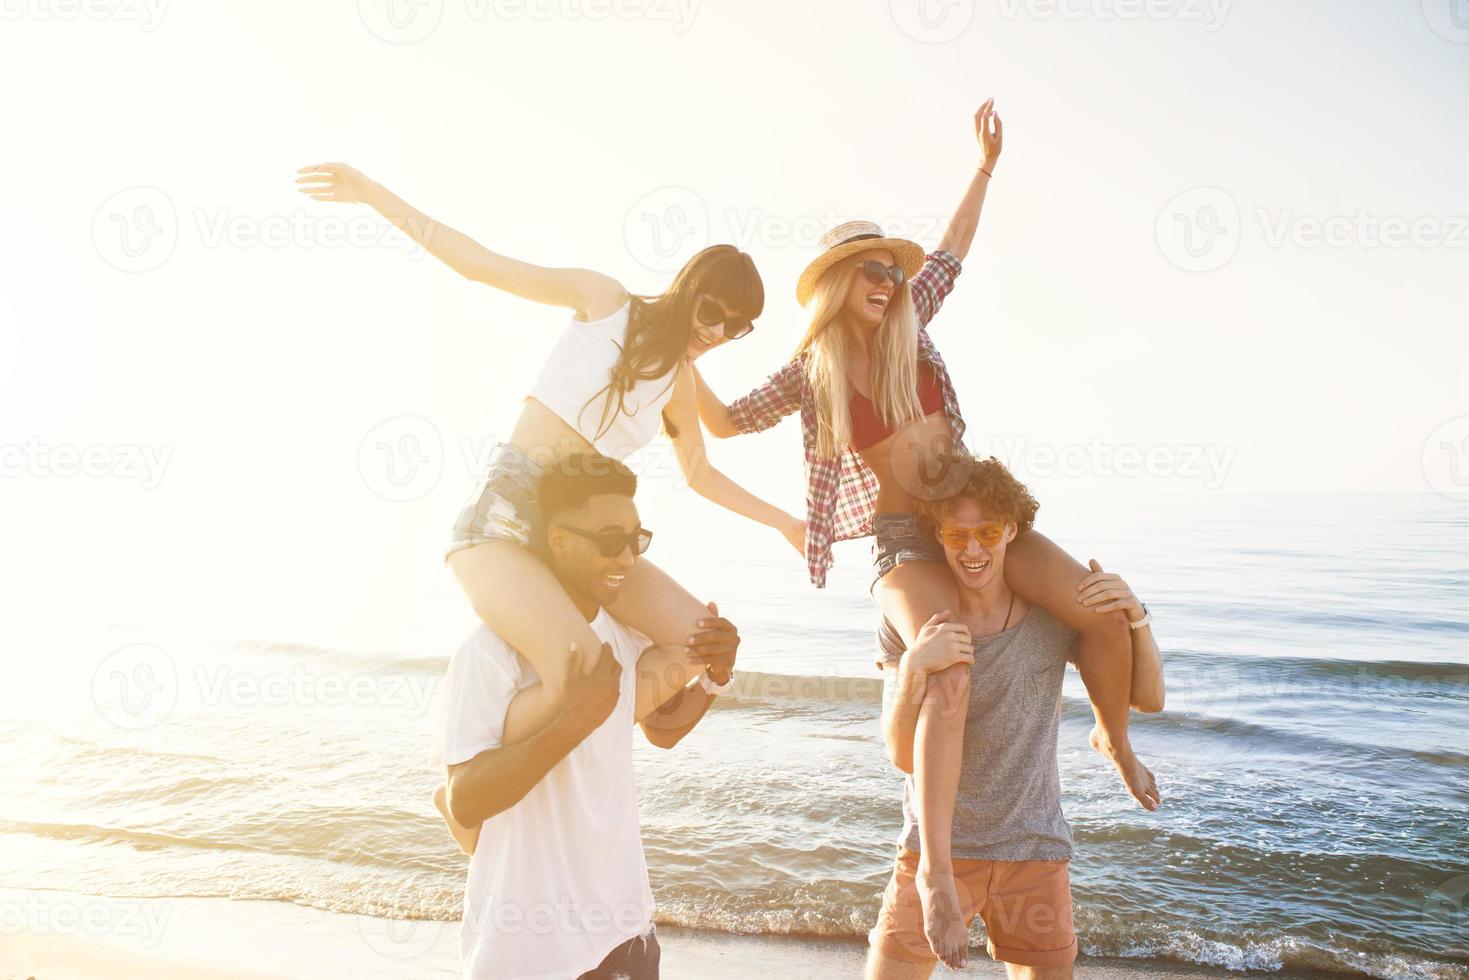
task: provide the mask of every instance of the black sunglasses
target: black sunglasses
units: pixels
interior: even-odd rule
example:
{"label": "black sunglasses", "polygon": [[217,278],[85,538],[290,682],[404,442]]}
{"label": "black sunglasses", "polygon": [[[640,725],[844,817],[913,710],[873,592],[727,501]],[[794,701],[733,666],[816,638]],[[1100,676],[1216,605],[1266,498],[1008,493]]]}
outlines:
{"label": "black sunglasses", "polygon": [[640,527],[635,532],[625,533],[614,531],[592,532],[562,524],[557,524],[561,529],[578,536],[595,542],[602,557],[609,558],[618,557],[624,549],[631,549],[634,555],[643,555],[649,548],[653,535],[651,531]]}
{"label": "black sunglasses", "polygon": [[722,323],[725,339],[734,340],[746,336],[755,328],[750,319],[727,316],[721,305],[707,297],[702,298],[696,311],[697,320],[705,326],[713,327]]}
{"label": "black sunglasses", "polygon": [[882,283],[886,279],[890,279],[895,288],[901,287],[906,279],[905,274],[902,269],[896,266],[886,266],[877,260],[870,260],[860,263],[858,267],[863,273],[869,282],[874,285]]}

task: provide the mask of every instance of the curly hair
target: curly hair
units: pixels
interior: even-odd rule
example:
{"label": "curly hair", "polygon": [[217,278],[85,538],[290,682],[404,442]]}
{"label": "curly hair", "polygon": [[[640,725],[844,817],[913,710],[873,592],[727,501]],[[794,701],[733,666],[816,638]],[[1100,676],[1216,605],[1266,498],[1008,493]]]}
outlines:
{"label": "curly hair", "polygon": [[1004,465],[993,456],[980,460],[966,454],[954,453],[945,463],[967,474],[967,478],[957,490],[942,499],[917,502],[920,513],[939,525],[958,500],[964,498],[974,499],[991,518],[1016,524],[1019,533],[1029,530],[1033,525],[1039,505],[1026,486],[1018,481]]}

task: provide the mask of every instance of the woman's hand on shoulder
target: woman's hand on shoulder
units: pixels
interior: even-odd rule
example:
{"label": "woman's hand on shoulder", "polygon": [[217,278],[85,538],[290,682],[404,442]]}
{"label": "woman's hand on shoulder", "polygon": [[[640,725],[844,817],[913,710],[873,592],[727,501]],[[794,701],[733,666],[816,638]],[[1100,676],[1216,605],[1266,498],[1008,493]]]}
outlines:
{"label": "woman's hand on shoulder", "polygon": [[1078,601],[1100,614],[1121,610],[1126,613],[1130,621],[1135,622],[1145,616],[1141,601],[1119,574],[1105,572],[1097,560],[1093,559],[1088,562],[1092,573],[1082,580],[1078,587]]}
{"label": "woman's hand on shoulder", "polygon": [[969,629],[965,624],[950,622],[951,614],[948,609],[932,616],[922,628],[912,648],[905,654],[904,659],[911,669],[926,675],[932,674],[958,663],[970,664],[974,662],[972,637]]}

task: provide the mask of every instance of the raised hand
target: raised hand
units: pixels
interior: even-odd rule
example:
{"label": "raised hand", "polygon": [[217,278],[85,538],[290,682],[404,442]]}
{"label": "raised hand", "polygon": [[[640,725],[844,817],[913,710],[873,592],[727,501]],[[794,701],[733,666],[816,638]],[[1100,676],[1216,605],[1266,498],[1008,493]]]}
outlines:
{"label": "raised hand", "polygon": [[343,203],[370,203],[369,198],[375,183],[356,169],[344,163],[333,162],[310,165],[299,169],[297,181],[300,192],[315,200]]}
{"label": "raised hand", "polygon": [[994,108],[994,98],[989,98],[980,108],[975,115],[975,131],[983,152],[982,168],[991,173],[1001,153],[1003,141],[1003,125],[998,113]]}

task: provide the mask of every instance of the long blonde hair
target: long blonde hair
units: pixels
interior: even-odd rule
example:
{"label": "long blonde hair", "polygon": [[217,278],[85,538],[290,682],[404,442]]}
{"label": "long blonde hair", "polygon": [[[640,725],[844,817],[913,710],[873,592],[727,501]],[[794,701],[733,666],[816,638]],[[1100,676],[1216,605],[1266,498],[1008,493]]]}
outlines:
{"label": "long blonde hair", "polygon": [[[796,357],[805,357],[804,368],[817,405],[817,451],[820,458],[835,458],[852,443],[850,404],[852,389],[847,372],[854,342],[840,321],[858,261],[850,260],[834,264],[819,279],[807,308],[811,311],[810,324],[796,351]],[[918,319],[907,281],[895,293],[873,335],[870,351],[872,401],[880,419],[893,430],[924,415],[918,396],[917,355]]]}

